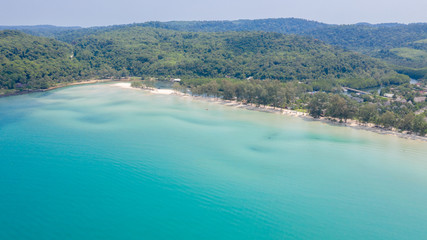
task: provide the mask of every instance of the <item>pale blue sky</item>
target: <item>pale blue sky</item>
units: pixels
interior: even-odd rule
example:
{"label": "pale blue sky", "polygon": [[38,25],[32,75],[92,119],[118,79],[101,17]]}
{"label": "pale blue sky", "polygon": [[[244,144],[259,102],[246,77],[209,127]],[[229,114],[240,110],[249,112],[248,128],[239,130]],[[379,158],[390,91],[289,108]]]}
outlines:
{"label": "pale blue sky", "polygon": [[309,19],[329,23],[336,23],[347,24],[361,22],[379,23],[384,22],[400,22],[404,23],[417,22],[427,22],[427,0],[317,0],[217,0],[213,1],[199,0],[154,0],[150,1],[144,0],[69,0],[65,1],[57,0],[0,0],[0,5],[2,9],[0,16],[0,25],[28,25],[47,24],[65,26],[93,26],[123,24],[138,22],[153,21],[188,20],[224,20],[293,17]]}

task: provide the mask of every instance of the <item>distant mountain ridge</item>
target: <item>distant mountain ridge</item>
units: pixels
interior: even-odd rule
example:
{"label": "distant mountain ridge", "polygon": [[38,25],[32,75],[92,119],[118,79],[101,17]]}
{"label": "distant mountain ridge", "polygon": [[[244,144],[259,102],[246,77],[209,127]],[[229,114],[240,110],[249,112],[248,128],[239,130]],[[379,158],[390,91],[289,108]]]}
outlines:
{"label": "distant mountain ridge", "polygon": [[82,27],[74,26],[63,26],[43,25],[34,25],[32,26],[0,26],[0,31],[3,30],[18,30],[32,35],[39,36],[50,37],[54,37],[59,33],[65,31],[75,30],[82,29]]}
{"label": "distant mountain ridge", "polygon": [[0,26],[0,29],[11,29],[20,30],[36,36],[53,37],[59,40],[69,42],[87,35],[137,26],[157,28],[188,32],[228,32],[233,31],[242,32],[253,31],[272,32],[286,34],[292,34],[306,36],[321,40],[326,43],[350,50],[355,51],[384,60],[394,65],[398,65],[406,67],[419,68],[427,67],[427,60],[419,57],[427,54],[427,50],[419,48],[420,44],[414,44],[414,42],[427,39],[427,23],[413,23],[409,24],[395,23],[386,23],[372,24],[363,22],[354,24],[342,25],[329,24],[308,20],[296,18],[272,18],[268,19],[217,21],[187,21],[149,22],[120,25],[106,26],[85,28],[75,27],[59,27],[47,25],[33,26]]}
{"label": "distant mountain ridge", "polygon": [[181,21],[159,22],[149,22],[138,24],[136,24],[142,26],[157,27],[181,31],[210,32],[239,31],[257,31],[274,32],[286,34],[298,34],[316,29],[327,27],[333,25],[310,20],[295,18],[271,18],[269,19],[264,19],[248,20],[244,19],[240,20],[218,21]]}
{"label": "distant mountain ridge", "polygon": [[104,29],[135,25],[139,26],[148,27],[162,28],[180,31],[205,32],[243,31],[259,31],[274,32],[286,34],[297,34],[306,33],[318,29],[328,27],[339,27],[358,26],[373,27],[371,28],[400,27],[414,25],[422,25],[427,23],[411,23],[407,24],[401,23],[380,23],[374,24],[366,22],[361,22],[353,24],[331,24],[323,23],[318,21],[299,18],[268,18],[264,19],[250,19],[228,20],[208,20],[186,21],[150,21],[139,23],[125,24],[105,26],[83,27],[77,26],[34,25],[0,26],[0,30],[7,30],[5,29],[15,30],[30,31],[41,34],[45,31],[60,32],[72,30],[93,29]]}

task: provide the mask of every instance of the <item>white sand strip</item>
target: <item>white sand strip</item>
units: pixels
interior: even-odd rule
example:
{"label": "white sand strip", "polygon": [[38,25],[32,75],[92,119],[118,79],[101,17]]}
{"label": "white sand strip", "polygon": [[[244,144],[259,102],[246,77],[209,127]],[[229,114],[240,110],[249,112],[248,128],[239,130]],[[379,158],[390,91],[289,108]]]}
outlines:
{"label": "white sand strip", "polygon": [[132,89],[131,84],[130,82],[119,82],[121,83],[117,83],[111,84],[114,86],[127,89]]}

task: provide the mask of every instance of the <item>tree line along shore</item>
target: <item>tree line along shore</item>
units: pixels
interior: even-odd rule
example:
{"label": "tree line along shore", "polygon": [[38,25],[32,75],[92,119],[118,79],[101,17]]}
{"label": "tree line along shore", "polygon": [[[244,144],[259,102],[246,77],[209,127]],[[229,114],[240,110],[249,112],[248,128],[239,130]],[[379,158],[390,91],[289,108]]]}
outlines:
{"label": "tree line along shore", "polygon": [[[362,103],[354,99],[353,95],[345,95],[340,91],[333,92],[313,91],[311,86],[297,81],[289,82],[284,83],[276,80],[264,80],[248,79],[244,80],[230,79],[205,79],[184,79],[173,84],[173,87],[176,91],[197,96],[216,98],[224,100],[234,100],[246,104],[299,111],[305,113],[314,118],[327,118],[332,121],[345,122],[350,119],[363,124],[369,124],[386,130],[390,130],[423,136],[427,135],[427,123],[425,120],[426,116],[424,110],[427,109],[427,102],[412,103],[411,101],[398,101],[392,98],[387,98],[378,94],[372,94],[361,96],[364,100]],[[155,87],[155,80],[151,77],[150,79],[133,81],[131,86],[143,88],[146,87],[151,88]]]}

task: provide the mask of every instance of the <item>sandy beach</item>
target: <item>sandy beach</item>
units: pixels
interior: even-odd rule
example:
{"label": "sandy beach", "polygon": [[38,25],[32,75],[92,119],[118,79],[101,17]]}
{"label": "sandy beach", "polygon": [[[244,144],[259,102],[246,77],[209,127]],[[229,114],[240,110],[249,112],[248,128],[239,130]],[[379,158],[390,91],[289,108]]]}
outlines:
{"label": "sandy beach", "polygon": [[[148,91],[155,94],[162,94],[166,95],[177,94],[182,94],[170,89],[162,89],[148,88],[144,88],[142,89]],[[138,88],[131,87],[131,83],[129,82],[120,82],[118,83],[114,83],[113,86],[114,86],[126,89],[133,89],[138,90],[143,88]]]}
{"label": "sandy beach", "polygon": [[114,83],[113,86],[126,89],[136,89],[132,87],[131,88],[131,83],[129,82],[120,82],[118,83]]}
{"label": "sandy beach", "polygon": [[[318,121],[322,122],[326,124],[337,126],[344,126],[354,128],[360,130],[364,130],[374,132],[379,134],[396,136],[402,138],[423,141],[427,141],[427,137],[423,136],[419,136],[414,134],[409,134],[405,132],[400,132],[394,129],[393,130],[389,130],[379,127],[374,124],[370,123],[361,123],[355,120],[348,119],[347,122],[340,123],[338,119],[324,118],[326,117],[317,118],[313,118],[307,113],[300,112],[293,110],[278,108],[274,108],[270,106],[257,106],[250,104],[244,104],[240,102],[233,100],[225,100],[217,98],[210,98],[199,96],[192,96],[188,94],[181,93],[171,89],[159,89],[148,88],[144,89],[141,89],[149,92],[154,94],[173,95],[178,95],[184,97],[188,97],[194,100],[200,101],[209,102],[220,104],[227,106],[246,109],[256,111],[272,113],[298,117],[302,118],[309,121]],[[130,82],[121,82],[113,84],[114,86],[122,88],[139,90],[141,88],[132,88]]]}

